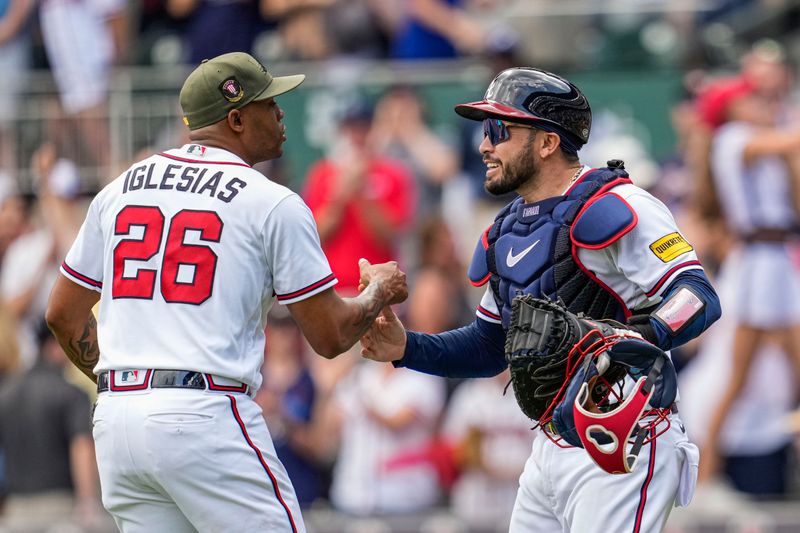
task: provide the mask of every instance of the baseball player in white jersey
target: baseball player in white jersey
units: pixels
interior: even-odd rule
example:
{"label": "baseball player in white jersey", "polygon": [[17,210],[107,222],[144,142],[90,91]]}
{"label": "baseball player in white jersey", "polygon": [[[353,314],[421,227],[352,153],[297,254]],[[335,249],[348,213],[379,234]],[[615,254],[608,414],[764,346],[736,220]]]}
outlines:
{"label": "baseball player in white jersey", "polygon": [[[516,191],[520,196],[502,210],[478,244],[468,274],[474,285],[489,284],[472,325],[435,335],[406,331],[388,307],[361,342],[363,356],[433,374],[455,377],[494,376],[508,365],[504,348],[513,299],[520,294],[562,303],[573,313],[581,312],[594,319],[614,319],[663,350],[685,343],[708,327],[720,315],[719,302],[691,246],[680,233],[666,206],[631,183],[620,161],[609,161],[609,168],[591,169],[580,164],[576,152],[588,139],[591,122],[589,103],[577,87],[554,74],[531,68],[514,68],[501,72],[490,85],[483,100],[455,107],[460,116],[483,121],[485,136],[479,148],[487,165],[485,188],[494,195]],[[511,532],[650,532],[662,530],[673,505],[687,506],[694,490],[699,451],[687,438],[673,402],[656,410],[670,425],[657,427],[648,414],[638,410],[633,422],[652,430],[630,473],[613,475],[593,462],[598,453],[623,454],[624,445],[607,452],[581,437],[583,447],[569,446],[554,424],[541,425],[544,434],[535,439],[522,476],[510,522]],[[564,390],[569,375],[552,388]],[[558,377],[557,367],[548,371]]]}
{"label": "baseball player in white jersey", "polygon": [[730,378],[725,392],[710,421],[708,442],[704,450],[704,465],[700,472],[702,480],[711,477],[718,469],[719,436],[734,402],[743,391],[757,350],[773,334],[784,338],[796,370],[800,370],[800,275],[794,254],[800,234],[800,218],[797,213],[797,176],[793,176],[787,161],[800,150],[800,130],[781,129],[777,126],[781,101],[758,94],[752,86],[742,85],[736,93],[729,92],[725,106],[728,121],[715,132],[711,149],[711,171],[717,196],[727,226],[736,237],[738,244],[727,260],[742,265],[737,270],[741,275],[736,283],[737,289],[732,307],[737,323],[734,334]]}
{"label": "baseball player in white jersey", "polygon": [[[298,196],[252,169],[252,164],[281,156],[284,138],[283,112],[273,98],[298,86],[305,76],[272,77],[258,61],[244,53],[231,53],[203,62],[187,79],[181,91],[181,104],[192,143],[137,162],[94,197],[77,239],[65,259],[47,309],[47,321],[73,362],[99,384],[94,428],[103,502],[123,532],[305,531],[293,487],[277,457],[259,406],[251,399],[260,384],[266,313],[276,299],[287,306],[314,350],[330,359],[353,345],[384,305],[401,301],[406,297],[405,276],[394,263],[373,266],[362,260],[361,272],[378,286],[351,299],[341,299],[332,288],[336,281],[322,252],[311,213]],[[100,304],[97,323],[90,311],[99,298]]]}

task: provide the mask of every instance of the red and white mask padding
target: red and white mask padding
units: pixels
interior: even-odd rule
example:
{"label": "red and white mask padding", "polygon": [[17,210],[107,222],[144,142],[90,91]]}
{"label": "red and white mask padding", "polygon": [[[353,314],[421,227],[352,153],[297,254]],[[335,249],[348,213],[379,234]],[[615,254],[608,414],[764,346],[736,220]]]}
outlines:
{"label": "red and white mask padding", "polygon": [[[554,439],[548,432],[557,434],[557,439],[586,449],[590,456],[604,471],[615,474],[624,474],[632,471],[641,448],[670,428],[669,416],[677,391],[677,377],[670,359],[661,349],[642,339],[616,336],[602,343],[603,348],[588,354],[571,379],[559,404],[553,411],[552,419],[544,429],[549,438]],[[628,376],[636,382],[630,390],[624,385]]]}
{"label": "red and white mask padding", "polygon": [[[649,409],[656,379],[660,375],[664,362],[660,358],[654,365],[647,377],[639,378],[630,394],[611,412],[601,412],[591,398],[589,391],[593,389],[599,376],[582,384],[574,405],[574,419],[577,432],[583,446],[595,462],[605,471],[614,474],[630,473],[635,466],[641,447],[668,429],[669,423],[666,412],[654,413],[654,419],[644,423],[640,422]],[[665,420],[668,425],[657,432],[655,427]]]}

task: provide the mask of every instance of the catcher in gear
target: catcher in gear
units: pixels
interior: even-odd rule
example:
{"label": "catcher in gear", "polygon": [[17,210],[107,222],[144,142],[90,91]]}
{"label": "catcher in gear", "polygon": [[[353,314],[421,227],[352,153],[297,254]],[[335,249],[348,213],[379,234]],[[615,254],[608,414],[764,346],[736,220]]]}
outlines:
{"label": "catcher in gear", "polygon": [[472,325],[434,335],[407,331],[388,307],[361,341],[363,356],[435,375],[466,378],[497,375],[510,365],[514,376],[514,389],[522,409],[541,427],[522,475],[508,530],[512,532],[555,532],[660,531],[673,505],[688,505],[696,480],[698,452],[685,433],[677,411],[674,373],[665,352],[697,336],[720,316],[719,301],[693,249],[680,232],[666,206],[631,182],[622,160],[610,160],[604,169],[582,166],[577,154],[590,136],[592,113],[587,99],[574,84],[554,74],[537,69],[520,67],[504,70],[490,83],[483,100],[456,106],[458,115],[483,122],[484,138],[479,148],[486,166],[485,189],[497,196],[513,191],[519,196],[499,212],[493,224],[479,237],[468,273],[471,284],[486,288]]}

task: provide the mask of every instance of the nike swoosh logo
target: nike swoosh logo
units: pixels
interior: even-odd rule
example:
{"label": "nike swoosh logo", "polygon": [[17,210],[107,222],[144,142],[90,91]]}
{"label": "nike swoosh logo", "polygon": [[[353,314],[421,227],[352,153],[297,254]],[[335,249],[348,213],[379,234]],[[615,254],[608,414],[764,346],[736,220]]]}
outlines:
{"label": "nike swoosh logo", "polygon": [[513,246],[509,251],[506,259],[506,263],[508,267],[513,267],[541,241],[539,239],[532,244],[514,256],[513,251]]}

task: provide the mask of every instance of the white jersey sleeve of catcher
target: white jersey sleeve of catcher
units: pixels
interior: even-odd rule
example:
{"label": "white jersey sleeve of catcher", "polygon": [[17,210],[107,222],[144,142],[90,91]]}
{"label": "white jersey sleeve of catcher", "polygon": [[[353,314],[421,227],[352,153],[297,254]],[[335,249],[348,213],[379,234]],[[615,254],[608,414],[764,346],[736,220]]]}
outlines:
{"label": "white jersey sleeve of catcher", "polygon": [[[637,223],[631,230],[615,242],[602,249],[578,248],[578,257],[583,266],[632,310],[648,307],[660,303],[664,290],[676,276],[685,271],[702,268],[692,245],[683,237],[671,213],[665,205],[649,193],[634,185],[624,184],[612,189],[613,193],[621,197],[632,211],[636,213]],[[486,290],[476,312],[477,317],[492,323],[502,323],[491,285],[487,284]]]}
{"label": "white jersey sleeve of catcher", "polygon": [[322,249],[311,212],[296,193],[273,182],[227,151],[192,144],[141,160],[99,193],[93,202],[77,238],[61,267],[62,274],[84,287],[102,291],[97,327],[101,356],[95,372],[117,369],[184,369],[219,375],[258,387],[261,381],[266,313],[276,298],[283,303],[294,303],[332,287],[336,282]]}

